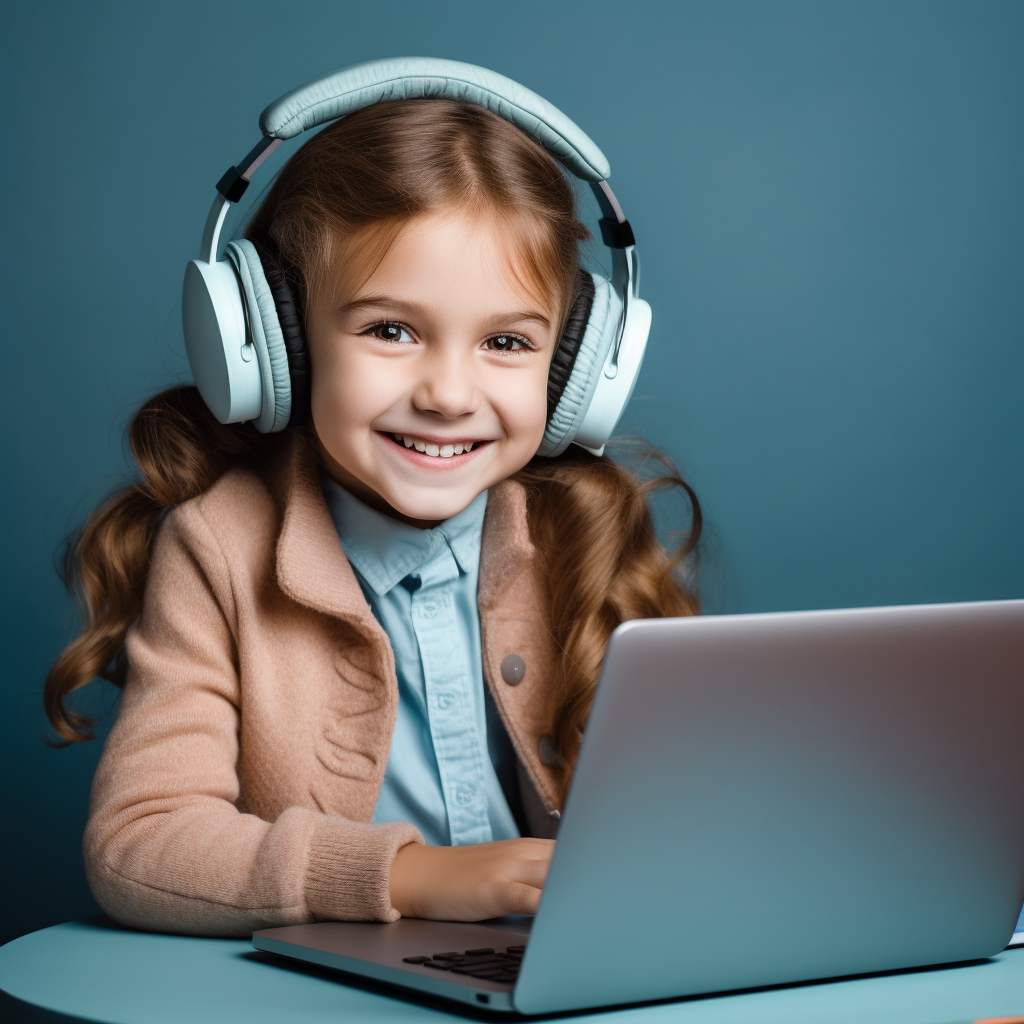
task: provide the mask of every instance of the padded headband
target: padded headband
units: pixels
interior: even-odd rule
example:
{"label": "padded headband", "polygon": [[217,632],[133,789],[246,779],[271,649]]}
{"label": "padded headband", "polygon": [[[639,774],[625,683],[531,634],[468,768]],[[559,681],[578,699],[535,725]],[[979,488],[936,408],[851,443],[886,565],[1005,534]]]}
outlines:
{"label": "padded headband", "polygon": [[[265,109],[260,118],[261,139],[239,164],[228,169],[217,184],[217,192],[232,204],[240,201],[254,172],[281,143],[317,126],[381,102],[418,98],[446,98],[480,106],[504,118],[531,136],[578,178],[590,183],[612,233],[602,224],[602,237],[613,248],[632,245],[632,234],[623,234],[614,227],[625,219],[605,181],[610,175],[610,165],[600,149],[577,125],[546,100],[511,79],[484,68],[452,60],[422,57],[385,59],[358,64],[313,81],[284,95]],[[209,254],[219,232],[219,224],[209,223],[202,252]]]}
{"label": "padded headband", "polygon": [[536,140],[575,175],[591,183],[609,178],[610,165],[598,147],[578,126],[546,100],[511,79],[475,65],[445,59],[420,57],[383,59],[358,64],[299,87],[269,105],[260,117],[260,128],[267,138],[286,140],[319,125],[380,102],[424,97],[458,100],[488,109],[513,123]]}

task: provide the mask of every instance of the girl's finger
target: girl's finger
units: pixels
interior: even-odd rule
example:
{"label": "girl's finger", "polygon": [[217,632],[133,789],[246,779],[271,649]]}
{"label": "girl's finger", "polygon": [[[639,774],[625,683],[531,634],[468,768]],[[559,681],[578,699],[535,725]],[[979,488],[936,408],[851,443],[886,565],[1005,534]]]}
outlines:
{"label": "girl's finger", "polygon": [[510,875],[510,880],[517,883],[523,883],[539,890],[544,886],[550,863],[550,859],[521,859],[511,866]]}
{"label": "girl's finger", "polygon": [[519,882],[510,881],[502,885],[499,896],[502,904],[506,908],[505,913],[535,914],[539,906],[541,892],[540,888]]}

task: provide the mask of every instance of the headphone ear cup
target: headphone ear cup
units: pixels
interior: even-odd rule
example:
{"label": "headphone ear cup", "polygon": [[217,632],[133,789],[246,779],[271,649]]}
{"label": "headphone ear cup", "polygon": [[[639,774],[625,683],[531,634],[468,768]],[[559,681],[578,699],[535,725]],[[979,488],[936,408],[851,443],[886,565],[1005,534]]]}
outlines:
{"label": "headphone ear cup", "polygon": [[[610,282],[600,275],[589,275],[592,292],[592,298],[582,332],[568,376],[562,387],[554,409],[550,409],[552,390],[551,379],[549,375],[549,418],[542,442],[536,454],[551,457],[561,454],[574,440],[597,388],[604,366],[618,330],[623,302]],[[552,362],[553,368],[559,353],[557,349]]]}
{"label": "headphone ear cup", "polygon": [[310,408],[310,366],[304,323],[303,283],[297,272],[289,272],[277,246],[271,241],[255,239],[251,243],[260,257],[266,281],[272,295],[286,351],[291,392],[291,405],[290,424],[302,424],[308,419]]}
{"label": "headphone ear cup", "polygon": [[547,415],[549,423],[556,410],[572,373],[591,313],[595,292],[593,276],[579,267],[576,294],[561,337],[554,353],[549,371],[547,390]]}
{"label": "headphone ear cup", "polygon": [[262,403],[260,413],[253,423],[263,433],[281,431],[288,424],[291,412],[292,396],[286,347],[273,293],[267,279],[260,256],[252,242],[245,238],[228,242],[224,253],[237,269],[248,333],[255,349],[260,368]]}

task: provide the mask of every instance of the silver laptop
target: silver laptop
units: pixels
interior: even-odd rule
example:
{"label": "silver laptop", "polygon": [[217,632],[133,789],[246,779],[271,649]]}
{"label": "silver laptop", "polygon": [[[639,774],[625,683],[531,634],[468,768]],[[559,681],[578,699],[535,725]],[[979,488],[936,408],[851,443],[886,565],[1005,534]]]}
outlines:
{"label": "silver laptop", "polygon": [[266,929],[253,935],[256,948],[492,1010],[547,1013],[968,960],[995,955],[1010,941],[1024,896],[1024,600],[964,604],[633,621],[620,626],[612,637],[537,916],[477,925],[403,919],[393,924],[327,923]]}

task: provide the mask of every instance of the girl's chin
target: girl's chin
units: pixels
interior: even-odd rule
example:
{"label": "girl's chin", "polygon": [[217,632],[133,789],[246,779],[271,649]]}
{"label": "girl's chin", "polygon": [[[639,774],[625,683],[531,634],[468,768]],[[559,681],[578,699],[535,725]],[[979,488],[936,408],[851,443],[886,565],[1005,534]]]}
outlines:
{"label": "girl's chin", "polygon": [[389,489],[383,496],[390,506],[404,518],[428,526],[449,519],[465,510],[487,486],[476,488],[471,486],[456,488],[446,487],[443,494],[431,493],[417,494],[406,488]]}

